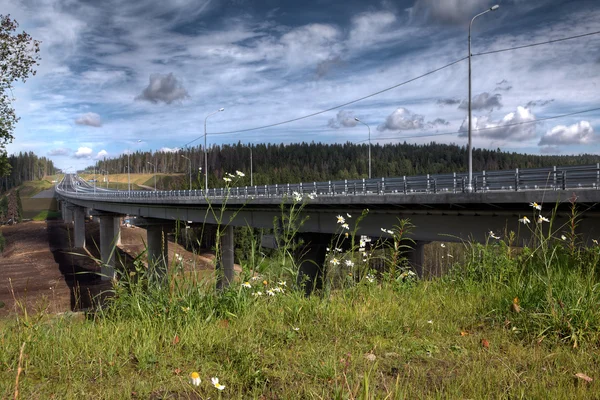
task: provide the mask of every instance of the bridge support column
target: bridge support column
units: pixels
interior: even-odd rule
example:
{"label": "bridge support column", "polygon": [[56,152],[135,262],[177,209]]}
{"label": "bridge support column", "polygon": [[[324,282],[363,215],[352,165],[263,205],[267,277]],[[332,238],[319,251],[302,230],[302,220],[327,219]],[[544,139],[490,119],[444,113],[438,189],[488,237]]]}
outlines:
{"label": "bridge support column", "polygon": [[120,224],[121,220],[121,217],[117,216],[118,217],[113,217],[113,239],[115,246],[118,246],[122,244],[121,239],[121,228]]}
{"label": "bridge support column", "polygon": [[85,212],[85,208],[77,206],[71,206],[70,208],[73,214],[74,227],[73,232],[73,243],[75,248],[85,248],[85,218],[86,214]]}
{"label": "bridge support column", "polygon": [[423,277],[424,253],[424,245],[430,242],[422,241],[415,241],[414,245],[412,245],[413,249],[407,253],[407,258],[410,264],[419,278]]}
{"label": "bridge support column", "polygon": [[216,240],[220,240],[220,246],[221,256],[216,265],[217,281],[216,285],[217,289],[221,290],[229,286],[234,277],[234,239],[233,226],[228,226],[222,229],[222,236]]}
{"label": "bridge support column", "polygon": [[115,235],[115,221],[119,219],[111,215],[98,215],[100,226],[100,250],[102,263],[101,270],[101,280],[112,280],[115,276],[115,257],[116,241],[117,237]]}
{"label": "bridge support column", "polygon": [[304,245],[298,250],[298,261],[299,267],[297,279],[297,284],[303,286],[306,295],[310,295],[315,289],[320,289],[323,287],[324,265],[327,252],[326,248],[330,245],[331,239],[331,234],[320,234],[314,233],[312,234],[304,234],[301,236],[304,241]]}
{"label": "bridge support column", "polygon": [[168,247],[167,232],[168,234],[167,224],[158,222],[156,223],[150,223],[145,226],[147,231],[147,252],[148,268],[152,270],[152,278],[161,281],[165,280],[168,272]]}
{"label": "bridge support column", "polygon": [[68,203],[63,201],[62,206],[62,213],[63,221],[66,223],[72,223],[73,221],[73,213]]}

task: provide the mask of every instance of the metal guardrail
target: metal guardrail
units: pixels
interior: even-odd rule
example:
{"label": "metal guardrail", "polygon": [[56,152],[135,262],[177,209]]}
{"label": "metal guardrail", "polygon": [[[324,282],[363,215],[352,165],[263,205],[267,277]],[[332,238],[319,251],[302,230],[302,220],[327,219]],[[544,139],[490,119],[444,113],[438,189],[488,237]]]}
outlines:
{"label": "metal guardrail", "polygon": [[[201,190],[142,191],[106,190],[92,192],[90,186],[73,191],[65,189],[62,181],[56,187],[57,192],[64,196],[86,199],[132,199],[168,199],[173,200],[195,198],[202,199],[245,198],[283,198],[298,195],[333,196],[397,195],[420,194],[466,193],[468,175],[464,173],[394,177],[388,178],[349,180],[288,184],[262,185],[211,189],[207,191]],[[600,163],[592,165],[494,171],[484,171],[473,174],[473,191],[479,193],[509,191],[542,190],[600,189]]]}

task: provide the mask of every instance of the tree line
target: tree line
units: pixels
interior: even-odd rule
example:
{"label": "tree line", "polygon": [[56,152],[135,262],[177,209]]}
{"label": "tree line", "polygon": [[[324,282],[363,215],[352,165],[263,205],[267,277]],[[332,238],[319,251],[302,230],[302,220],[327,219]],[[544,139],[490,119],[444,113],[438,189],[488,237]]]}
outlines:
{"label": "tree line", "polygon": [[46,176],[56,174],[58,170],[50,159],[43,157],[39,157],[32,152],[21,152],[17,155],[13,155],[7,156],[6,161],[8,165],[8,173],[1,178],[0,183],[0,193],[4,193],[13,188],[20,186],[23,182],[42,179]]}
{"label": "tree line", "polygon": [[[244,172],[246,176],[236,183],[241,186],[250,184],[250,158],[252,153],[253,183],[256,185],[368,178],[368,144],[356,144],[348,142],[343,144],[304,143],[286,144],[256,144],[246,145],[239,142],[236,144],[214,145],[207,150],[209,187],[225,186],[223,177],[238,170]],[[372,177],[384,177],[461,172],[467,171],[467,147],[454,144],[442,144],[433,142],[423,145],[404,143],[391,144],[372,144]],[[131,173],[150,173],[167,174],[180,173],[187,177],[177,182],[183,188],[188,188],[189,174],[191,170],[193,188],[198,189],[204,187],[204,151],[199,146],[172,152],[157,152],[141,151],[111,159],[102,160],[87,168],[85,172],[92,172],[95,167],[96,173],[126,173],[129,165]],[[592,154],[574,155],[536,155],[485,149],[473,149],[473,169],[490,171],[523,168],[593,164],[600,162],[600,157]]]}

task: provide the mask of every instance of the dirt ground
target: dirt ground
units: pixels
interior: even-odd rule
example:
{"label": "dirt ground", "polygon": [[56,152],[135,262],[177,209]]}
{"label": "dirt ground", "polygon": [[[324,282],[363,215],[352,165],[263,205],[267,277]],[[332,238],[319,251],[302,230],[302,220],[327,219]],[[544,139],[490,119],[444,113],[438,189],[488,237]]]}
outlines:
{"label": "dirt ground", "polygon": [[[52,313],[75,311],[89,307],[93,296],[110,288],[110,282],[102,280],[92,272],[99,272],[99,266],[95,260],[99,258],[98,246],[99,240],[99,228],[96,222],[86,221],[86,249],[73,249],[70,245],[71,227],[61,221],[32,221],[10,226],[2,226],[2,232],[6,241],[5,250],[0,258],[0,304],[5,303],[0,310],[0,317],[16,312],[22,313],[25,306],[29,312],[44,311]],[[119,248],[118,258],[130,262],[144,250],[146,241],[146,230],[134,227],[122,227],[121,232],[122,244]],[[169,241],[169,260],[174,259],[175,253],[183,257],[185,267],[211,271],[213,267],[211,254],[196,255],[183,249],[181,246]]]}

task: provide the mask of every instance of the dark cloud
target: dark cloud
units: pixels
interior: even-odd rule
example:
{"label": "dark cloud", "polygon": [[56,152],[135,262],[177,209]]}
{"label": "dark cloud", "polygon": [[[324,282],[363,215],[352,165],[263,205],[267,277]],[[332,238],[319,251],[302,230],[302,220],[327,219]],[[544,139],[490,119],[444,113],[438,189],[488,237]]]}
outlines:
{"label": "dark cloud", "polygon": [[581,144],[590,144],[598,141],[596,135],[594,135],[593,128],[588,121],[579,121],[581,122],[568,126],[560,125],[556,126],[547,132],[542,136],[538,145],[543,146],[572,145]]}
{"label": "dark cloud", "polygon": [[53,149],[48,152],[47,154],[50,156],[68,156],[71,152],[71,150],[67,148],[56,148],[58,149]]}
{"label": "dark cloud", "polygon": [[548,100],[539,100],[529,101],[526,105],[528,108],[536,106],[544,106],[553,102],[554,100],[555,99],[552,99]]}
{"label": "dark cloud", "polygon": [[504,79],[499,82],[496,85],[495,91],[508,91],[512,89],[512,87],[506,79]]}
{"label": "dark cloud", "polygon": [[455,105],[461,103],[461,100],[457,99],[453,99],[447,98],[445,99],[438,99],[436,102],[436,104],[442,106],[451,105]]}
{"label": "dark cloud", "polygon": [[336,118],[329,119],[328,126],[332,128],[338,129],[342,127],[354,127],[359,123],[355,119],[354,113],[351,111],[342,110],[337,113]]}
{"label": "dark cloud", "polygon": [[328,74],[331,69],[340,64],[341,64],[341,58],[338,56],[322,61],[317,64],[316,70],[316,74],[318,78],[321,78]]}
{"label": "dark cloud", "polygon": [[408,110],[404,108],[400,107],[387,117],[385,123],[378,126],[377,130],[381,131],[390,130],[395,131],[408,130],[421,129],[425,126],[424,119],[424,115],[415,114]]}
{"label": "dark cloud", "polygon": [[100,116],[96,113],[90,112],[80,116],[79,118],[75,120],[75,123],[79,125],[83,125],[95,127],[100,127],[102,126],[102,122]]}
{"label": "dark cloud", "polygon": [[175,77],[172,73],[166,75],[160,74],[151,74],[149,80],[149,85],[144,89],[142,93],[135,98],[135,100],[145,100],[154,103],[163,102],[167,104],[170,104],[175,101],[184,99],[189,97],[187,91]]}
{"label": "dark cloud", "polygon": [[[492,110],[495,108],[502,108],[501,98],[503,97],[499,94],[491,94],[487,92],[484,92],[474,96],[472,100],[472,110]],[[459,105],[459,109],[468,109],[468,104],[467,100],[463,100]]]}
{"label": "dark cloud", "polygon": [[446,120],[441,118],[437,118],[433,121],[426,123],[431,127],[440,126],[438,125],[446,126],[450,124],[449,121]]}

